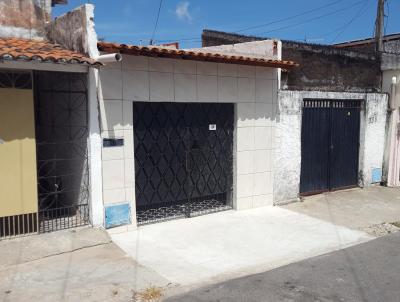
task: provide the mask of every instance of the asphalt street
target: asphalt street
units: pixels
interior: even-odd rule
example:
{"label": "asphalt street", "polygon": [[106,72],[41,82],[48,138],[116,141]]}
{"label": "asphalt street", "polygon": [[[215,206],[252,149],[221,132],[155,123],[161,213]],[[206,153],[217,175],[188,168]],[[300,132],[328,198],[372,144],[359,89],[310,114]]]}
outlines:
{"label": "asphalt street", "polygon": [[170,297],[163,301],[186,302],[223,302],[227,301],[232,302],[293,301],[343,301],[350,302],[371,301],[400,302],[400,232],[394,234],[379,238],[359,245],[306,260],[263,273],[232,280],[198,289],[178,296]]}

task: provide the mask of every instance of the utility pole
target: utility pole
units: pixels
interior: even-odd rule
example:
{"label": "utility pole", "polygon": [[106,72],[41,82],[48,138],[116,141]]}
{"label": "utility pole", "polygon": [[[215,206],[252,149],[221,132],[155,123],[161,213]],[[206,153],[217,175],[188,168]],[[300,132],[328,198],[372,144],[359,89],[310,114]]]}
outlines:
{"label": "utility pole", "polygon": [[377,17],[376,16],[375,29],[375,33],[376,51],[379,52],[383,52],[383,41],[384,21],[384,16],[385,12],[384,11],[384,5],[386,0],[378,0]]}

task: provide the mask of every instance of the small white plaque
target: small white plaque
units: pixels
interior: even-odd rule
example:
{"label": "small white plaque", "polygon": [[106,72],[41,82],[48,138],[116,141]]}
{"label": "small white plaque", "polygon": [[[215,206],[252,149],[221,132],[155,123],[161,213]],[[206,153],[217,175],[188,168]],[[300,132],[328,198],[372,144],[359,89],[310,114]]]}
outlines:
{"label": "small white plaque", "polygon": [[215,131],[217,128],[216,124],[209,124],[209,130],[211,131]]}

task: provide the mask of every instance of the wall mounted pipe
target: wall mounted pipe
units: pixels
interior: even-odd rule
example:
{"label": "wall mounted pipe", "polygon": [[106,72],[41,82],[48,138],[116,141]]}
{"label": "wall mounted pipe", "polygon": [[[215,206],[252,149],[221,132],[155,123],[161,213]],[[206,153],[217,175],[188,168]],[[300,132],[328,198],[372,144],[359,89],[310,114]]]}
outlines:
{"label": "wall mounted pipe", "polygon": [[122,61],[122,55],[118,53],[111,53],[113,54],[109,54],[101,55],[95,58],[96,61],[102,63],[113,63]]}

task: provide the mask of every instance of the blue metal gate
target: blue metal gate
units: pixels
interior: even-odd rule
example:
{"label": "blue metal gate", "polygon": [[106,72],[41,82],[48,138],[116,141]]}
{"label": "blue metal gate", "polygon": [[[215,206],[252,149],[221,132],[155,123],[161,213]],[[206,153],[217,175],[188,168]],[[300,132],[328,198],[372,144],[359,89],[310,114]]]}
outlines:
{"label": "blue metal gate", "polygon": [[304,100],[303,105],[303,109],[301,143],[301,157],[302,155],[301,168],[300,193],[303,195],[315,194],[327,191],[353,187],[357,186],[358,182],[358,169],[359,149],[360,115],[361,101],[357,100]]}

